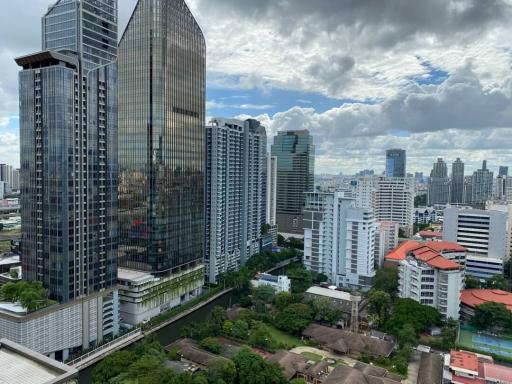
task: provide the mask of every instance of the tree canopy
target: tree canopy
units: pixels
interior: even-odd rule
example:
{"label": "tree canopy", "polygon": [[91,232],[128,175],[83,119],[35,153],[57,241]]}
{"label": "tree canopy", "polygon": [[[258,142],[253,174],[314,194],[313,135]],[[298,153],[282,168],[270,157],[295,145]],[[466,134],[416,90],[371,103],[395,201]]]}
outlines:
{"label": "tree canopy", "polygon": [[479,330],[495,331],[499,330],[503,330],[508,332],[512,332],[512,314],[503,303],[487,302],[477,306],[476,305],[474,317],[470,320],[472,325]]}
{"label": "tree canopy", "polygon": [[384,267],[377,270],[374,280],[373,289],[383,291],[388,293],[392,297],[396,297],[398,290],[399,282],[398,269],[393,267]]}
{"label": "tree canopy", "polygon": [[368,313],[372,319],[379,327],[383,326],[387,319],[388,319],[391,308],[391,298],[390,294],[384,291],[374,289],[368,293],[368,304],[367,309]]}

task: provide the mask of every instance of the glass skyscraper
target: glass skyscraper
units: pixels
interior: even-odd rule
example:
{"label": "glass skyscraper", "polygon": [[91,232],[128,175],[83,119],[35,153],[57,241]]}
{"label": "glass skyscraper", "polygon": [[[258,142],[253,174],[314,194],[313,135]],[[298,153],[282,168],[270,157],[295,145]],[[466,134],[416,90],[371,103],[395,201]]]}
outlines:
{"label": "glass skyscraper", "polygon": [[386,151],[386,177],[406,177],[406,151],[401,149],[390,149]]}
{"label": "glass skyscraper", "polygon": [[205,41],[201,30],[184,0],[139,0],[119,44],[119,156],[120,176],[119,199],[120,246],[119,261],[121,266],[163,276],[187,270],[202,264],[203,252],[204,202],[205,104]]}
{"label": "glass skyscraper", "polygon": [[305,197],[304,192],[313,192],[314,186],[315,148],[313,144],[313,139],[308,130],[302,130],[298,131],[281,131],[275,136],[271,151],[271,155],[277,158],[277,167],[276,208],[277,225],[280,232],[302,234],[303,232],[303,210],[305,203]]}
{"label": "glass skyscraper", "polygon": [[117,0],[59,0],[49,8],[42,20],[43,51],[16,59],[23,69],[20,74],[21,197],[22,209],[22,262],[24,279],[42,282],[52,297],[60,302],[67,302],[117,285],[117,33]]}
{"label": "glass skyscraper", "polygon": [[451,182],[450,193],[451,198],[450,201],[453,204],[462,204],[464,201],[464,164],[459,157],[452,164]]}

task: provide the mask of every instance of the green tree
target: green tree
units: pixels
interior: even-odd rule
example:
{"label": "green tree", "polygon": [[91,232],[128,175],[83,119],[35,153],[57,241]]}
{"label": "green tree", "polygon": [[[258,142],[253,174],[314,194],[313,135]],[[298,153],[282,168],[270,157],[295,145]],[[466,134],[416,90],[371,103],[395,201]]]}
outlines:
{"label": "green tree", "polygon": [[267,235],[270,229],[270,225],[268,224],[262,224],[261,227],[261,234],[262,236]]}
{"label": "green tree", "polygon": [[252,293],[253,300],[259,300],[264,302],[265,303],[271,303],[274,296],[276,292],[274,288],[272,286],[268,285],[261,285],[261,286],[253,288]]}
{"label": "green tree", "polygon": [[471,276],[466,276],[465,279],[465,288],[468,289],[479,289],[480,287],[480,283],[479,279],[475,278]]}
{"label": "green tree", "polygon": [[92,375],[92,382],[95,384],[101,384],[109,382],[109,380],[117,376],[126,371],[129,367],[136,359],[136,357],[134,353],[130,351],[121,351],[112,354],[104,358],[94,369]]}
{"label": "green tree", "polygon": [[284,237],[280,234],[278,234],[278,246],[282,247],[286,245],[286,241]]}
{"label": "green tree", "polygon": [[222,345],[217,338],[213,337],[207,337],[200,341],[200,346],[204,349],[215,354],[219,354],[220,353],[222,349]]}
{"label": "green tree", "polygon": [[383,267],[377,271],[375,276],[374,281],[373,289],[382,291],[386,292],[393,298],[397,296],[399,282],[398,269],[393,267]]}
{"label": "green tree", "polygon": [[418,340],[415,328],[410,324],[406,323],[402,327],[398,329],[396,336],[397,336],[397,340],[401,348],[402,347],[409,345],[409,346],[413,346],[417,345],[418,341]]}
{"label": "green tree", "polygon": [[284,376],[280,368],[277,364],[268,362],[260,356],[255,354],[245,347],[238,354],[233,357],[233,361],[237,369],[237,378],[236,383],[241,384],[287,384],[288,382]]}
{"label": "green tree", "polygon": [[269,330],[267,326],[261,322],[255,322],[254,326],[251,329],[249,339],[249,344],[256,347],[260,347],[266,349],[274,349],[274,342],[272,338]]}
{"label": "green tree", "polygon": [[293,248],[303,250],[304,248],[304,244],[303,240],[292,237],[291,236],[288,240],[288,244]]}
{"label": "green tree", "polygon": [[218,360],[213,360],[208,363],[207,372],[207,378],[209,384],[236,384],[237,374],[236,366],[232,361],[228,360],[228,361],[217,359]]}
{"label": "green tree", "polygon": [[486,281],[485,285],[487,289],[493,289],[508,290],[508,285],[507,281],[503,275],[497,274],[486,280]]}
{"label": "green tree", "polygon": [[248,338],[249,328],[248,323],[242,320],[238,320],[234,322],[232,329],[232,336],[238,339],[245,340]]}
{"label": "green tree", "polygon": [[298,294],[302,294],[313,284],[313,280],[310,272],[302,266],[299,267],[289,268],[287,272],[287,275],[291,281],[291,287],[292,293]]}
{"label": "green tree", "polygon": [[411,299],[400,299],[402,298],[396,300],[393,313],[386,322],[386,329],[396,336],[402,327],[406,324],[410,324],[415,330],[417,334],[428,330],[433,325],[437,325],[441,323],[441,315],[437,310],[429,306],[421,304]]}
{"label": "green tree", "polygon": [[274,296],[273,301],[274,302],[272,302],[275,308],[280,311],[284,310],[287,306],[295,302],[295,297],[291,294],[287,292],[281,292]]}
{"label": "green tree", "polygon": [[315,321],[324,322],[329,324],[334,325],[343,318],[343,312],[332,304],[330,300],[326,298],[319,299],[315,299],[308,303],[312,309],[314,318]]}
{"label": "green tree", "polygon": [[368,313],[372,319],[377,325],[379,327],[383,326],[387,319],[389,315],[391,307],[391,298],[390,294],[384,291],[373,289],[375,290],[370,291],[368,297],[368,304],[367,309]]}
{"label": "green tree", "polygon": [[475,314],[471,320],[472,325],[479,330],[489,330],[494,331],[501,330],[512,331],[512,314],[503,303],[487,302],[475,307]]}
{"label": "green tree", "polygon": [[290,305],[277,315],[275,319],[276,326],[283,331],[296,334],[300,332],[310,324],[312,320],[312,311],[310,307],[306,304],[299,303],[295,303]]}

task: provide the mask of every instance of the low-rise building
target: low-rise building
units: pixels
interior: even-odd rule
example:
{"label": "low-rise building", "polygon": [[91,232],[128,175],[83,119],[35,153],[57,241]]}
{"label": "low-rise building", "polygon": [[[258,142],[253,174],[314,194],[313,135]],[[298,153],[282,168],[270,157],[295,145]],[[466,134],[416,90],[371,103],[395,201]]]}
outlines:
{"label": "low-rise building", "polygon": [[273,287],[276,293],[286,292],[290,292],[291,288],[291,281],[286,275],[282,275],[276,276],[270,274],[264,273],[258,273],[255,278],[251,282],[254,287],[265,286],[269,286]]}
{"label": "low-rise building", "polygon": [[436,222],[437,222],[438,218],[437,211],[432,207],[417,207],[419,208],[415,208],[413,212],[413,216],[414,224],[430,224]]}
{"label": "low-rise building", "polygon": [[83,298],[66,303],[53,305],[27,314],[27,310],[18,304],[8,303],[0,303],[0,338],[6,338],[34,351],[50,357],[59,361],[65,361],[74,353],[93,347],[98,344],[107,336],[113,337],[119,333],[119,301],[117,289],[110,289],[105,291],[94,293]]}
{"label": "low-rise building", "polygon": [[456,244],[441,242],[419,243],[408,241],[393,251],[386,258],[398,263],[399,273],[399,297],[412,299],[420,303],[437,309],[444,318],[459,319],[460,293],[464,283],[464,273],[462,260],[465,254],[463,248]]}
{"label": "low-rise building", "polygon": [[78,371],[70,366],[57,362],[12,341],[5,339],[0,339],[0,383],[11,384],[74,384],[78,382]]}
{"label": "low-rise building", "polygon": [[384,221],[380,221],[376,222],[377,228],[375,239],[375,255],[374,260],[378,264],[380,268],[383,264],[385,255],[393,249],[398,245],[399,224],[396,222]]}
{"label": "low-rise building", "polygon": [[336,289],[326,288],[318,286],[312,286],[305,292],[304,297],[306,300],[325,299],[329,300],[332,306],[348,314],[352,313],[351,312],[354,298],[350,293],[342,291]]}
{"label": "low-rise building", "polygon": [[512,293],[501,290],[485,289],[466,289],[461,292],[461,299],[460,310],[461,320],[468,321],[475,315],[475,308],[479,305],[490,302],[500,303],[504,304],[512,313]]}
{"label": "low-rise building", "polygon": [[449,383],[458,384],[485,384],[489,383],[506,384],[512,384],[512,368],[494,363],[493,358],[489,356],[461,350],[453,350],[445,356],[445,377]]}
{"label": "low-rise building", "polygon": [[202,265],[198,265],[195,267],[181,272],[177,272],[164,277],[157,277],[149,273],[123,268],[118,269],[120,311],[121,322],[130,325],[136,325],[147,321],[163,312],[186,302],[200,294],[202,289],[204,269]]}
{"label": "low-rise building", "polygon": [[423,230],[424,231],[419,231],[417,235],[422,240],[427,241],[431,241],[442,240],[443,235],[442,232],[437,231]]}

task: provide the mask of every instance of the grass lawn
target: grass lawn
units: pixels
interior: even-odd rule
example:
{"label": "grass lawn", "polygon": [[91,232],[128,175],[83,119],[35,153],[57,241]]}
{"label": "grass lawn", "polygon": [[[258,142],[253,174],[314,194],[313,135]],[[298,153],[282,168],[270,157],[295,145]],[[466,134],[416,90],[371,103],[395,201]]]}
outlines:
{"label": "grass lawn", "polygon": [[286,345],[287,349],[291,349],[298,346],[304,346],[305,344],[303,341],[296,337],[292,335],[283,332],[271,326],[267,325],[268,328],[271,336],[274,341],[278,343]]}
{"label": "grass lawn", "polygon": [[322,360],[322,356],[311,352],[301,352],[301,355],[312,361],[317,362],[321,361]]}

